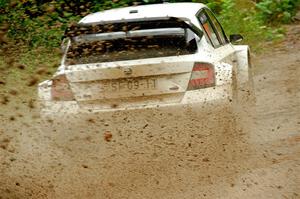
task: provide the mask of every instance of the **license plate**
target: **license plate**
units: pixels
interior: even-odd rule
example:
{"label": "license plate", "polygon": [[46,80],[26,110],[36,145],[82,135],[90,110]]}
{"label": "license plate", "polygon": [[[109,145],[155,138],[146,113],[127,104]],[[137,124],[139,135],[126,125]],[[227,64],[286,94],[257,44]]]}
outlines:
{"label": "license plate", "polygon": [[102,90],[105,91],[117,92],[122,91],[127,91],[146,90],[152,90],[156,89],[157,85],[157,80],[154,78],[149,78],[145,79],[124,79],[114,80],[103,82],[102,86]]}

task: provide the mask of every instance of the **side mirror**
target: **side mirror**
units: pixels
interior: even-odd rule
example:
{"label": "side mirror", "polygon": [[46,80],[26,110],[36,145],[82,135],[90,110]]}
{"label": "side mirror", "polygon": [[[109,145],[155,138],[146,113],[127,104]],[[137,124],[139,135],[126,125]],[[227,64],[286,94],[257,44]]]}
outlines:
{"label": "side mirror", "polygon": [[230,41],[231,43],[235,42],[239,42],[243,40],[243,36],[239,34],[232,34],[234,35],[230,35]]}

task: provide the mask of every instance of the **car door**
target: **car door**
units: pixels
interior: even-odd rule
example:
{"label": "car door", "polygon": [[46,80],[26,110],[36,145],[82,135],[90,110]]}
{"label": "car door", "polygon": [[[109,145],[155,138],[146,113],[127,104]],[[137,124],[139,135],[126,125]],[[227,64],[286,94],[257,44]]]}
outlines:
{"label": "car door", "polygon": [[211,50],[217,62],[223,62],[232,65],[234,64],[234,49],[227,38],[225,33],[222,27],[215,16],[214,15],[209,9],[205,8],[205,9],[200,10],[197,15],[197,18],[204,31],[204,36],[205,34],[206,39],[211,46]]}

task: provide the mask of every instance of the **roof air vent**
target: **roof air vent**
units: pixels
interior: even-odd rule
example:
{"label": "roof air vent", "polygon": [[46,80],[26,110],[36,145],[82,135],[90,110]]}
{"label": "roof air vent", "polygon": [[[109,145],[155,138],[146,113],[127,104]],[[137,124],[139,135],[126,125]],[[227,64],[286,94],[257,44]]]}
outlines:
{"label": "roof air vent", "polygon": [[129,13],[132,14],[138,13],[138,10],[130,10]]}

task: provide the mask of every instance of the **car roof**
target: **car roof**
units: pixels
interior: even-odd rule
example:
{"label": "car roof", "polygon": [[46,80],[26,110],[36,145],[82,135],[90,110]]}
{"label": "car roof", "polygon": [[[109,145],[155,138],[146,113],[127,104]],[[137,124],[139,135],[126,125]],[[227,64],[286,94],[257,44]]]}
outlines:
{"label": "car roof", "polygon": [[150,18],[162,18],[173,17],[183,19],[187,19],[191,20],[201,8],[206,7],[204,4],[198,3],[163,3],[161,4],[155,4],[135,6],[107,10],[90,14],[85,17],[79,21],[79,24],[94,24],[112,22],[131,21],[136,20],[140,20]]}

